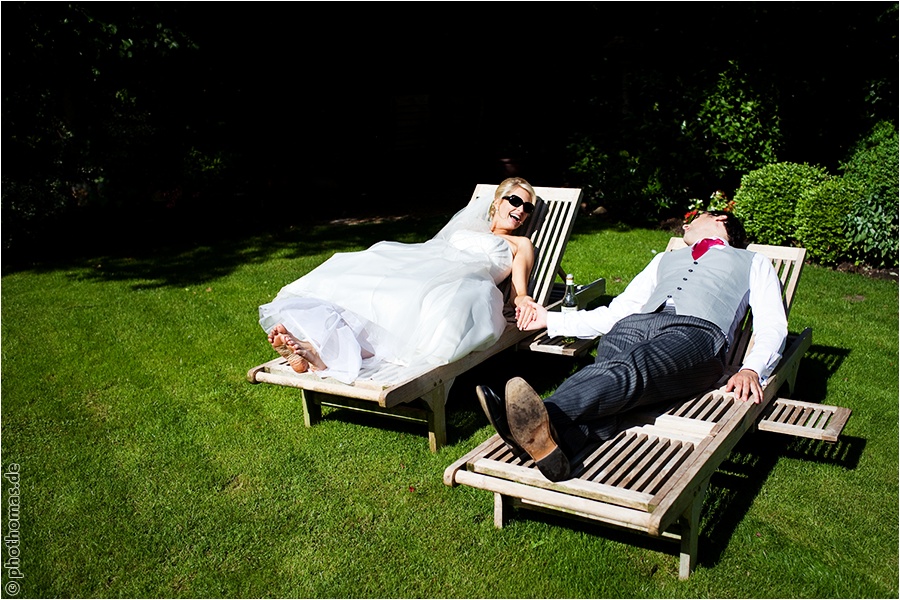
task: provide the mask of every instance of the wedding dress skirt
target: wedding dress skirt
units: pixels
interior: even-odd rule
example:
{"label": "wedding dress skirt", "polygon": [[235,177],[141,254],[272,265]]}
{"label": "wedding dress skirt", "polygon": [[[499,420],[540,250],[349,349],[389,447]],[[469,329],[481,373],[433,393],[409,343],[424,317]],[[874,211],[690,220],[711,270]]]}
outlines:
{"label": "wedding dress skirt", "polygon": [[282,288],[272,302],[259,307],[260,325],[268,332],[280,322],[297,338],[308,341],[315,347],[328,368],[317,373],[349,384],[361,376],[376,378],[393,364],[414,368],[447,364],[473,351],[487,348],[499,338],[506,326],[503,296],[497,285],[509,276],[512,266],[512,250],[506,240],[489,232],[461,229],[422,243],[380,242],[363,251],[336,254],[306,275]]}

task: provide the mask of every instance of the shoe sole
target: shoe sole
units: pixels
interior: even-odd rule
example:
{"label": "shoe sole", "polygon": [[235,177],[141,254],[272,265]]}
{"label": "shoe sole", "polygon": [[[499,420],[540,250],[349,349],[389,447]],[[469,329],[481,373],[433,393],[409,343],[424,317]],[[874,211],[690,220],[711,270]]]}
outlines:
{"label": "shoe sole", "polygon": [[507,420],[513,440],[530,456],[544,476],[551,481],[558,481],[569,478],[570,466],[567,458],[554,439],[548,414],[539,395],[521,378],[514,378],[507,383],[506,395]]}

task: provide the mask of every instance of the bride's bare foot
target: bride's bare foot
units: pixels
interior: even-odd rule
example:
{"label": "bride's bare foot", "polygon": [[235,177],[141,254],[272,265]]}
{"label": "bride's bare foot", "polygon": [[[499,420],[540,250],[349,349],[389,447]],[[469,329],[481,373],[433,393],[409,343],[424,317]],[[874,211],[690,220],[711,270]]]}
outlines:
{"label": "bride's bare foot", "polygon": [[293,338],[282,324],[277,324],[268,335],[268,340],[275,350],[284,358],[288,361],[294,371],[301,373],[306,372],[310,367],[309,362],[289,345],[289,340],[293,340]]}
{"label": "bride's bare foot", "polygon": [[310,342],[298,340],[289,333],[285,334],[286,344],[298,355],[305,359],[308,363],[311,370],[315,371],[327,369],[327,365],[323,362],[314,346]]}

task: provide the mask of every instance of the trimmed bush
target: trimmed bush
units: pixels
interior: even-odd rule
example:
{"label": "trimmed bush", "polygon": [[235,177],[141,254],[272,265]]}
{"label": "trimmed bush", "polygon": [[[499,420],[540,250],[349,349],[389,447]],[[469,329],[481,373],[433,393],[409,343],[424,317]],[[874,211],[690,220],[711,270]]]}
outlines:
{"label": "trimmed bush", "polygon": [[823,265],[834,265],[846,257],[850,246],[845,227],[846,217],[860,192],[853,182],[836,176],[816,187],[807,189],[802,192],[797,203],[795,221],[795,236],[800,245],[806,248],[809,258]]}
{"label": "trimmed bush", "polygon": [[900,155],[897,128],[891,122],[881,122],[874,127],[871,133],[856,146],[851,157],[842,167],[845,179],[855,182],[860,190],[852,207],[845,218],[846,234],[850,242],[849,257],[853,261],[880,267],[898,266],[898,235],[900,231],[898,224],[898,164]]}
{"label": "trimmed bush", "polygon": [[828,180],[830,176],[824,168],[805,164],[783,162],[770,164],[748,173],[742,177],[740,186],[734,196],[735,205],[734,212],[742,221],[751,240],[761,244],[790,245],[794,238],[794,219],[797,203],[803,192],[814,188]]}

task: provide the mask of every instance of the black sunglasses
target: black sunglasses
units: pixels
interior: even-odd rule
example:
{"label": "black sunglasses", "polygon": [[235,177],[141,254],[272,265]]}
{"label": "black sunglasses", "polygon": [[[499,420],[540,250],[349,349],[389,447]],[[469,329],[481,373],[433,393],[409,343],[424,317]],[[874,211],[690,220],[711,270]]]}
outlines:
{"label": "black sunglasses", "polygon": [[510,195],[506,196],[503,196],[502,199],[507,200],[514,208],[523,207],[523,211],[527,214],[531,214],[534,210],[534,204],[523,201],[519,196],[515,195]]}

